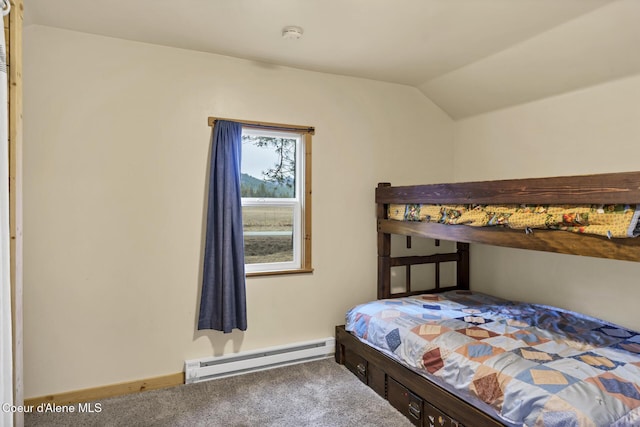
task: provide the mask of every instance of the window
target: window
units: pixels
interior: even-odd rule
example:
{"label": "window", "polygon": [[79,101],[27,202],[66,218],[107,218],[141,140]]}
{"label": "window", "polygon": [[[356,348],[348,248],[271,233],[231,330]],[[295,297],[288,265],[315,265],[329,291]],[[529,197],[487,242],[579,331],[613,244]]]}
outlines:
{"label": "window", "polygon": [[285,125],[256,125],[248,124],[243,126],[242,144],[241,187],[245,253],[245,269],[248,276],[268,274],[311,272],[311,137],[312,129]]}

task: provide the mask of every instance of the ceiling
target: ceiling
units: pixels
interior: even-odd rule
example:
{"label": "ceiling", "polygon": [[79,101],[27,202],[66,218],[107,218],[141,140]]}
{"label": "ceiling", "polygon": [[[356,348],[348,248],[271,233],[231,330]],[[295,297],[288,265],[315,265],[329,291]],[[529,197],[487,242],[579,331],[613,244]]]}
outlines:
{"label": "ceiling", "polygon": [[[37,24],[150,43],[214,53],[303,69],[378,80],[417,87],[455,120],[634,74],[640,73],[640,24],[640,1],[636,0],[187,0],[186,0],[28,0],[25,5],[25,25]],[[302,26],[304,34],[300,40],[286,40],[281,37],[282,28],[288,25]]]}

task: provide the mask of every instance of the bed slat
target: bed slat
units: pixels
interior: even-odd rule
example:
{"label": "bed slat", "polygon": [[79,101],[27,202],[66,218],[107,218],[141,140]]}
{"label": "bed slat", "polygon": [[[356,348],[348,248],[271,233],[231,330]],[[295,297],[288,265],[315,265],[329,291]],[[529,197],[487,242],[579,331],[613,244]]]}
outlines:
{"label": "bed slat", "polygon": [[522,230],[515,230],[491,227],[472,227],[464,225],[450,225],[422,222],[405,222],[389,220],[378,220],[378,231],[384,233],[410,235],[462,242],[494,245],[585,256],[632,261],[640,261],[640,238],[616,239],[607,239],[607,237],[552,230],[535,230],[528,235]]}

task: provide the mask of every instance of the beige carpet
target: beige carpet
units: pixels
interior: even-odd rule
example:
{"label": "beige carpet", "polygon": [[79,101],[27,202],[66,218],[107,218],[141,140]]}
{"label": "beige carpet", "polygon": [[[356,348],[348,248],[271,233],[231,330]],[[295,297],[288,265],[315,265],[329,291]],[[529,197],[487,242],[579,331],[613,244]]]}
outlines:
{"label": "beige carpet", "polygon": [[222,379],[101,400],[101,413],[25,414],[25,426],[238,426],[325,426],[329,427],[348,426],[368,426],[411,427],[411,423],[383,399],[361,382],[345,368],[331,359],[318,361]]}

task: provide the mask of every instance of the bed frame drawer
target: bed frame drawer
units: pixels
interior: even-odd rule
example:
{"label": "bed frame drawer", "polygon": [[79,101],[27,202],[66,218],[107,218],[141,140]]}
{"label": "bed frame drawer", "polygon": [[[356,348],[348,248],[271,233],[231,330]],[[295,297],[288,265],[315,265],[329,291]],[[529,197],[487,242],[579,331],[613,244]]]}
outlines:
{"label": "bed frame drawer", "polygon": [[369,362],[361,355],[351,350],[347,349],[344,355],[344,365],[362,381],[378,393],[381,397],[386,398],[386,373],[381,369]]}
{"label": "bed frame drawer", "polygon": [[360,355],[350,349],[346,349],[344,355],[344,365],[352,372],[363,382],[368,385],[368,378],[367,373],[368,369],[368,363],[366,359]]}
{"label": "bed frame drawer", "polygon": [[387,379],[388,391],[388,401],[397,409],[408,418],[411,422],[417,426],[422,426],[423,414],[423,400],[405,387],[390,377]]}
{"label": "bed frame drawer", "polygon": [[448,416],[433,406],[426,402],[425,401],[423,407],[424,415],[423,413],[424,421],[424,427],[464,427],[463,425],[452,419]]}

